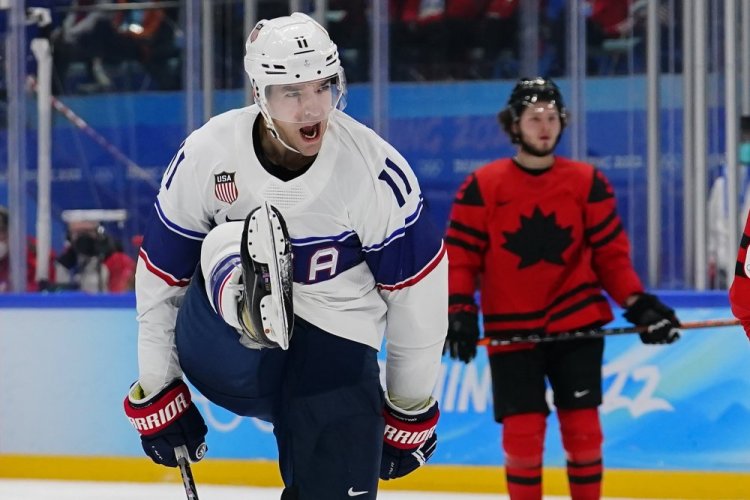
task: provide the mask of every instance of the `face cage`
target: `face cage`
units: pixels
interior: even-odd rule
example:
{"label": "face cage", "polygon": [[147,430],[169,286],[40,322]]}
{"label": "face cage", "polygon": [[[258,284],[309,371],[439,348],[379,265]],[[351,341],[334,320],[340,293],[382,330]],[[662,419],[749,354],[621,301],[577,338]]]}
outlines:
{"label": "face cage", "polygon": [[[312,81],[298,83],[282,84],[268,84],[259,88],[258,104],[269,128],[276,134],[276,131],[273,125],[273,120],[281,122],[297,124],[308,123],[317,123],[326,120],[333,109],[343,110],[346,106],[346,80],[344,75],[343,68],[339,68],[337,74],[330,77]],[[293,104],[288,110],[275,109],[269,102],[268,96],[273,87],[282,87],[286,85],[311,85],[318,81],[322,82],[327,80],[331,80],[331,100],[330,105],[325,105],[321,112],[316,114],[310,115],[309,119],[305,119],[304,114],[300,112],[305,104],[294,106]],[[314,97],[307,97],[304,99],[314,99]],[[289,109],[295,111],[290,113]]]}

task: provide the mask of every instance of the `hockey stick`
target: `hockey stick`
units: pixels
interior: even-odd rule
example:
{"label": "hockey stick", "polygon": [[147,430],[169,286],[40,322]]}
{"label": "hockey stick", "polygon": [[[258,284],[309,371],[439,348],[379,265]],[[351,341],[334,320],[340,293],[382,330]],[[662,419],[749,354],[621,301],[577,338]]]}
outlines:
{"label": "hockey stick", "polygon": [[[553,335],[542,336],[537,334],[526,336],[515,336],[503,339],[487,337],[480,339],[476,344],[480,346],[501,346],[522,343],[545,343],[569,340],[600,338],[611,336],[646,332],[648,327],[644,326],[630,326],[605,329],[595,329],[571,332],[566,332]],[[679,328],[681,330],[731,326],[736,326],[740,324],[739,320],[734,318],[725,319],[709,320],[687,322],[683,322]]]}
{"label": "hockey stick", "polygon": [[[149,185],[158,190],[160,185],[151,178],[150,174],[142,167],[129,158],[124,153],[95,130],[82,118],[56,97],[51,96],[50,104],[76,127],[87,135],[119,161],[130,169],[132,173],[141,179],[146,181]],[[27,78],[28,83],[32,90],[38,92],[37,80],[30,74]]]}
{"label": "hockey stick", "polygon": [[199,500],[188,456],[187,450],[185,446],[175,447],[175,455],[177,459],[183,484],[185,489],[186,495],[188,500]]}

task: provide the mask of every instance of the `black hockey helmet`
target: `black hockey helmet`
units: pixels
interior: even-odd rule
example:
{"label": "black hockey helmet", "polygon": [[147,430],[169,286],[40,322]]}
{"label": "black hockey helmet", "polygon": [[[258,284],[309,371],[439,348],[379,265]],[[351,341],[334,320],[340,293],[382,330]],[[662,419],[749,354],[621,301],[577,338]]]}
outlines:
{"label": "black hockey helmet", "polygon": [[521,78],[516,84],[511,93],[505,109],[509,111],[514,121],[517,121],[525,108],[538,102],[548,102],[555,105],[559,113],[562,126],[565,127],[567,120],[567,114],[561,93],[558,87],[552,79],[538,76],[533,78]]}

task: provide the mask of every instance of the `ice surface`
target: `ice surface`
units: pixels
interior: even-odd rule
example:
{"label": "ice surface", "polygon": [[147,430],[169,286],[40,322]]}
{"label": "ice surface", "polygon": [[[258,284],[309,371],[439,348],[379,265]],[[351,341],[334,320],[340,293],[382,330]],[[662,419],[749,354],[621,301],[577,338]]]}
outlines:
{"label": "ice surface", "polygon": [[[186,495],[180,483],[160,483],[156,484],[97,482],[50,481],[42,480],[0,480],[0,499],[5,500],[170,500],[186,500]],[[278,500],[280,496],[280,488],[259,488],[198,484],[197,489],[200,500]],[[507,496],[494,494],[476,494],[386,491],[381,491],[377,498],[387,500],[507,500]],[[547,500],[562,500],[563,497],[547,497]],[[608,500],[628,500],[612,498]]]}

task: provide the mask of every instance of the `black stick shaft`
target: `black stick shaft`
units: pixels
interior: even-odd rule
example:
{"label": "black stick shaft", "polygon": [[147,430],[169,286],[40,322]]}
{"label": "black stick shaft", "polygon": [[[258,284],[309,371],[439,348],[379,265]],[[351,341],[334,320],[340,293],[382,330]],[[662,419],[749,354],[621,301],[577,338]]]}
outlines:
{"label": "black stick shaft", "polygon": [[[501,346],[522,343],[544,343],[570,340],[599,338],[611,336],[646,332],[647,327],[643,326],[629,326],[627,327],[621,327],[605,329],[596,329],[571,332],[543,336],[539,335],[523,336],[517,336],[506,338],[483,338],[478,341],[478,345],[483,346]],[[681,323],[680,330],[733,326],[740,325],[739,320],[732,318],[727,319],[707,320]]]}
{"label": "black stick shaft", "polygon": [[187,452],[185,446],[181,446],[174,449],[180,470],[182,480],[186,494],[188,500],[199,500]]}

